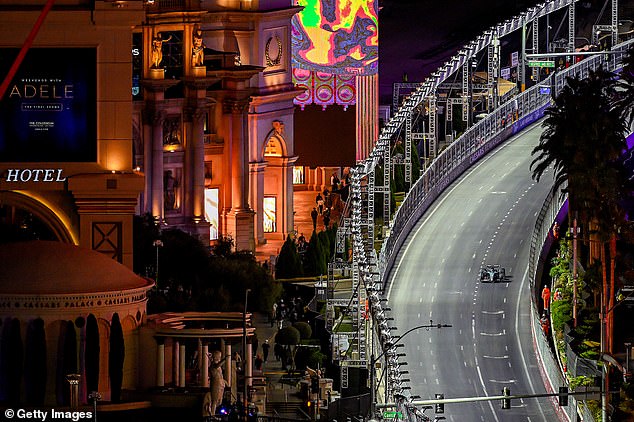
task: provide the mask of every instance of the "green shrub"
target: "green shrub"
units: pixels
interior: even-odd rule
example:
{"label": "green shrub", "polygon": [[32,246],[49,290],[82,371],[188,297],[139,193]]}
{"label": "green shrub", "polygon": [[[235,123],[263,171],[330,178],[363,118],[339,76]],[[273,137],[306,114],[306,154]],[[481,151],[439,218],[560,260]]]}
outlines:
{"label": "green shrub", "polygon": [[556,331],[563,331],[565,325],[571,323],[572,319],[572,306],[570,302],[566,300],[561,300],[551,303],[551,313],[553,329]]}
{"label": "green shrub", "polygon": [[317,233],[313,230],[305,257],[304,268],[305,275],[317,276],[322,275],[327,273],[327,265],[324,258],[323,246]]}
{"label": "green shrub", "polygon": [[297,322],[293,324],[294,329],[295,328],[299,331],[300,335],[300,339],[304,340],[305,339],[309,339],[312,335],[312,329],[310,325],[308,323],[304,322]]}
{"label": "green shrub", "polygon": [[281,344],[281,345],[294,346],[298,344],[300,340],[300,331],[290,325],[289,327],[285,327],[279,330],[276,334],[275,338],[275,342]]}
{"label": "green shrub", "polygon": [[276,271],[276,278],[280,279],[293,278],[303,276],[303,270],[300,257],[294,240],[292,240],[289,234],[280,251],[276,264],[275,273]]}
{"label": "green shrub", "polygon": [[569,385],[572,390],[575,390],[577,387],[582,386],[591,386],[595,383],[594,382],[593,378],[585,376],[578,376],[570,379]]}

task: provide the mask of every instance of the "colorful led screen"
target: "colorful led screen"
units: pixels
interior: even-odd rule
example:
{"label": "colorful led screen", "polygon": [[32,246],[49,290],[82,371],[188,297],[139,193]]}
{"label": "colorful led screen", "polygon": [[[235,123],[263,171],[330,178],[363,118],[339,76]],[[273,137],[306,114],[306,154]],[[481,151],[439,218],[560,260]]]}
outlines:
{"label": "colorful led screen", "polygon": [[[97,158],[96,123],[96,48],[30,48],[0,102],[0,162],[94,162]],[[0,48],[0,75],[6,75],[19,52],[18,48]]]}
{"label": "colorful led screen", "polygon": [[297,5],[305,7],[293,18],[293,67],[334,74],[376,74],[378,69],[378,25],[376,0],[297,0]]}

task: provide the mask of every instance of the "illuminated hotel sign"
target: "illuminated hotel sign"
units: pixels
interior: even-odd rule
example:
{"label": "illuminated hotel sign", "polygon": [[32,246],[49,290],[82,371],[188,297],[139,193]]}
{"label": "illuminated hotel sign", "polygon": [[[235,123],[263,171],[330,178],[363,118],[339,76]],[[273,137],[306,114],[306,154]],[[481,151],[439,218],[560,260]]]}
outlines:
{"label": "illuminated hotel sign", "polygon": [[[96,125],[96,48],[31,48],[28,52],[0,102],[0,162],[94,162],[97,158]],[[13,48],[0,48],[0,74],[6,75],[20,50]]]}
{"label": "illuminated hotel sign", "polygon": [[378,70],[378,20],[376,0],[297,0],[297,5],[305,7],[293,18],[293,67],[332,74],[376,74]]}

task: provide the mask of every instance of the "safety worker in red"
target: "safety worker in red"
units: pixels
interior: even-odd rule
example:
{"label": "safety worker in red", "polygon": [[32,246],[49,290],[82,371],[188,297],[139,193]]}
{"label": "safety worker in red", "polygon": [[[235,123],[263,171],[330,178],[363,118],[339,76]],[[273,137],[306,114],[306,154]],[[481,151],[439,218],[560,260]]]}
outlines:
{"label": "safety worker in red", "polygon": [[542,291],[541,298],[542,296],[543,302],[543,306],[545,311],[548,313],[551,294],[550,290],[548,286],[549,285],[545,285]]}
{"label": "safety worker in red", "polygon": [[548,318],[545,313],[544,313],[541,318],[540,321],[545,336],[548,336],[549,334],[549,325],[550,323]]}
{"label": "safety worker in red", "polygon": [[552,229],[552,233],[554,240],[558,240],[559,238],[559,232],[560,228],[558,223],[556,221],[553,225]]}

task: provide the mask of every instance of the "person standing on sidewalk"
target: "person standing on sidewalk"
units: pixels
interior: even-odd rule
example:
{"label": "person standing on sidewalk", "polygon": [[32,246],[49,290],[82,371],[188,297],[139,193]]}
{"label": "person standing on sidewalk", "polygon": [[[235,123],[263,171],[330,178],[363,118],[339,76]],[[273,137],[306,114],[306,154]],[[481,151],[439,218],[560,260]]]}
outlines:
{"label": "person standing on sidewalk", "polygon": [[550,290],[548,286],[549,285],[545,285],[542,291],[542,295],[544,311],[547,313],[549,312],[549,306],[551,294]]}
{"label": "person standing on sidewalk", "polygon": [[265,364],[267,361],[270,345],[269,346],[269,341],[270,340],[266,339],[262,346],[263,356],[263,360]]}
{"label": "person standing on sidewalk", "polygon": [[320,215],[322,214],[324,206],[324,200],[320,193],[318,193],[316,197],[316,202],[319,214]]}
{"label": "person standing on sidewalk", "polygon": [[311,217],[313,225],[313,230],[316,231],[317,222],[318,212],[316,208],[314,207],[311,212]]}

